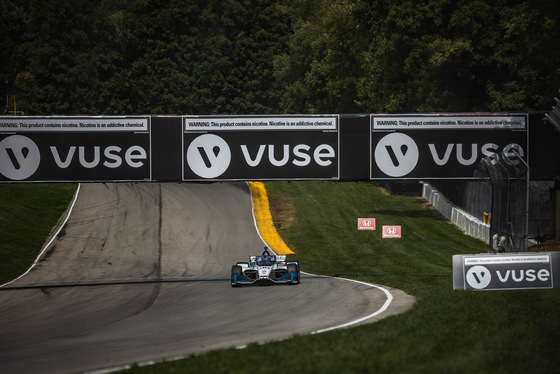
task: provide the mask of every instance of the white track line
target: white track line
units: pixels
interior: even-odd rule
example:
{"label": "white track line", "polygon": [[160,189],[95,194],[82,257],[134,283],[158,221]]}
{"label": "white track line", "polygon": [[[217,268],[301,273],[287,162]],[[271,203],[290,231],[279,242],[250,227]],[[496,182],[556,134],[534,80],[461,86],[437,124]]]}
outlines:
{"label": "white track line", "polygon": [[40,259],[55,239],[65,225],[69,218],[72,211],[77,200],[80,189],[81,184],[78,184],[77,190],[74,195],[74,198],[70,206],[67,214],[64,221],[48,243],[45,245],[33,263],[28,270],[17,278],[11,281],[4,284],[0,285],[0,288],[10,284],[18,280],[27,274],[36,266]]}
{"label": "white track line", "polygon": [[[344,328],[354,325],[367,320],[376,316],[382,313],[388,309],[393,300],[393,295],[386,289],[380,286],[360,281],[345,278],[333,277],[315,275],[313,276],[319,277],[323,277],[348,281],[364,285],[369,287],[378,289],[385,293],[387,299],[383,305],[377,310],[370,314],[352,321],[339,325],[319,330],[312,332],[314,334],[325,332],[337,329]],[[310,275],[314,274],[304,273]]]}

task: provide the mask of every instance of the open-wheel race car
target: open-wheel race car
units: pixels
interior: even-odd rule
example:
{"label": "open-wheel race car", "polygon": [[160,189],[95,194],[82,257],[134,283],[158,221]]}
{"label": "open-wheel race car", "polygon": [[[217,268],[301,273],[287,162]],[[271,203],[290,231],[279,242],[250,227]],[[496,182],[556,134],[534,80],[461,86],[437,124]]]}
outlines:
{"label": "open-wheel race car", "polygon": [[278,283],[293,284],[298,284],[300,281],[300,270],[298,261],[287,261],[285,255],[271,255],[267,247],[264,247],[264,252],[259,256],[250,256],[250,262],[237,262],[237,264],[232,266],[231,277],[231,283],[232,287],[237,287],[244,284],[255,284],[262,285]]}

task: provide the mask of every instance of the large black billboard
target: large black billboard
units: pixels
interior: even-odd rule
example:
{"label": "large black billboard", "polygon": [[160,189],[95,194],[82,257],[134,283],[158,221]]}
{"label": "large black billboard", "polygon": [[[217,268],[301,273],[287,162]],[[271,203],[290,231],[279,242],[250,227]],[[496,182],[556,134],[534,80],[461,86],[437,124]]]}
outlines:
{"label": "large black billboard", "polygon": [[[388,180],[473,179],[475,170],[483,157],[501,158],[512,163],[521,162],[514,153],[519,153],[530,166],[532,180],[553,180],[559,172],[559,133],[543,122],[544,114],[456,114],[368,115],[265,115],[243,116],[52,116],[0,116],[0,183],[128,181],[164,181],[285,180]],[[528,133],[529,119],[531,123],[531,138]]]}
{"label": "large black billboard", "polygon": [[0,181],[12,182],[43,181],[59,182],[102,181],[150,181],[151,177],[150,117],[0,117]]}
{"label": "large black billboard", "polygon": [[339,122],[338,115],[307,115],[287,116],[183,116],[183,181],[218,180],[339,180]]}
{"label": "large black billboard", "polygon": [[[528,163],[528,118],[526,114],[413,114],[409,115],[371,115],[370,131],[371,137],[370,158],[371,162],[370,179],[475,179],[474,172],[483,157],[503,158],[507,163],[516,164],[523,162]],[[519,160],[517,153],[524,160]]]}

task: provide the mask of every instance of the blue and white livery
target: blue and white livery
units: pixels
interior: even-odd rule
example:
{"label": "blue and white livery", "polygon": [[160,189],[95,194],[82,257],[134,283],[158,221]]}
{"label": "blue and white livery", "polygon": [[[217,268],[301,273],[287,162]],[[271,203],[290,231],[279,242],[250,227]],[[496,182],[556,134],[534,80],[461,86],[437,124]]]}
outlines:
{"label": "blue and white livery", "polygon": [[285,255],[271,255],[267,247],[264,247],[264,252],[259,256],[250,256],[250,262],[237,262],[237,264],[232,266],[231,277],[231,284],[233,288],[245,284],[257,284],[262,285],[278,283],[293,284],[298,284],[300,281],[300,273],[299,262],[293,260],[287,261]]}

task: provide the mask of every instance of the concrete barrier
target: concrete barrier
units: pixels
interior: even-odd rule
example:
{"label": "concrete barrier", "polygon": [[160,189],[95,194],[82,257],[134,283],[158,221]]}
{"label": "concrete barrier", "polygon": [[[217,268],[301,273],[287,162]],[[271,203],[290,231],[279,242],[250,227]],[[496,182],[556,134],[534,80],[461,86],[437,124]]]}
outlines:
{"label": "concrete barrier", "polygon": [[423,183],[422,196],[431,204],[446,218],[452,222],[462,230],[469,235],[485,242],[489,244],[489,239],[490,225],[482,222],[481,220],[471,215],[459,208],[451,202],[434,187],[427,183]]}

